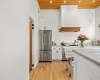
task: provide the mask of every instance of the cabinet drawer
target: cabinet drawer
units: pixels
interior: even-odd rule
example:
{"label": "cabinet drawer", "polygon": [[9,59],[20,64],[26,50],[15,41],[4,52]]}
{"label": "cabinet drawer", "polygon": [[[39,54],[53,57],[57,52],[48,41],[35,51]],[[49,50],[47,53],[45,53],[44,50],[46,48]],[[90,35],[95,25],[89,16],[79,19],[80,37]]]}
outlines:
{"label": "cabinet drawer", "polygon": [[62,50],[62,48],[61,47],[57,47],[57,50]]}

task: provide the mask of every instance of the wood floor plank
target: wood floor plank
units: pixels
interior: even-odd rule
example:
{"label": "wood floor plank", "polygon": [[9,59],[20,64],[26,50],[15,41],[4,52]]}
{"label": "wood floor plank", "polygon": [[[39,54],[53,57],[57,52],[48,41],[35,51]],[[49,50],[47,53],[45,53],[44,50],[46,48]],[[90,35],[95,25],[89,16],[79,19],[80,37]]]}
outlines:
{"label": "wood floor plank", "polygon": [[35,69],[31,71],[30,76],[30,80],[71,80],[71,78],[69,78],[67,73],[66,70],[66,62],[61,61],[58,61],[54,62],[50,62],[52,63],[48,62],[40,62]]}

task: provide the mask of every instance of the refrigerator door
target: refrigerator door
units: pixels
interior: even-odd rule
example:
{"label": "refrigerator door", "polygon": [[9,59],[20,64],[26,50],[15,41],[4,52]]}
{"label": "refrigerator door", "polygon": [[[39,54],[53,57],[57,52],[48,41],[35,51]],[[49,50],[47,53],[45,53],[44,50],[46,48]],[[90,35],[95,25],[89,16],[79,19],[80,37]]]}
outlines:
{"label": "refrigerator door", "polygon": [[44,33],[44,49],[47,50],[51,50],[52,46],[52,40],[51,42],[52,38],[52,35],[50,30],[45,30]]}
{"label": "refrigerator door", "polygon": [[44,50],[44,30],[40,30],[39,33],[39,38],[40,42],[39,40],[40,44],[39,42],[40,46],[40,50]]}
{"label": "refrigerator door", "polygon": [[46,51],[51,50],[52,50],[52,31],[50,30],[40,30],[40,50],[48,50]]}

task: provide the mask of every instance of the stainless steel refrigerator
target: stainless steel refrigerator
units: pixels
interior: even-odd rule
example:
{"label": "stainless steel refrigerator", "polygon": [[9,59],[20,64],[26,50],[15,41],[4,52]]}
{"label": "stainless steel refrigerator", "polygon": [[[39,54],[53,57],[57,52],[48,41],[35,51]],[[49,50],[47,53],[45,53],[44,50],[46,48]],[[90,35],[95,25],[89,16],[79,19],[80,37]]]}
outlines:
{"label": "stainless steel refrigerator", "polygon": [[52,30],[39,30],[39,34],[40,46],[40,61],[52,61]]}

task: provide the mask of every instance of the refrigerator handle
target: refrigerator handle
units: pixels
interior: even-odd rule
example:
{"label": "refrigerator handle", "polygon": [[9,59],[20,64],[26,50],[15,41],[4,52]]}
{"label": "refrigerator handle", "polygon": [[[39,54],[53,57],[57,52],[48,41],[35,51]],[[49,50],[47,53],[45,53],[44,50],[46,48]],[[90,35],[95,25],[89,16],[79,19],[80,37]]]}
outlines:
{"label": "refrigerator handle", "polygon": [[43,35],[43,46],[44,44],[44,33]]}
{"label": "refrigerator handle", "polygon": [[43,45],[45,45],[45,34],[43,34]]}

